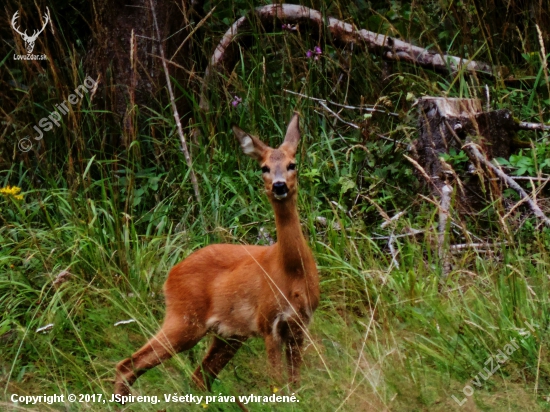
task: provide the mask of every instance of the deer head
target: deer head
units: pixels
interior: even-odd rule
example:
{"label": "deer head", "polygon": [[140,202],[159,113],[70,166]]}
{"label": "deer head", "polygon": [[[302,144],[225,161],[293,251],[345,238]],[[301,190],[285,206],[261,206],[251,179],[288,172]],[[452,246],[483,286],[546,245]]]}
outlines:
{"label": "deer head", "polygon": [[19,16],[19,10],[13,15],[11,23],[14,30],[19,34],[20,34],[25,43],[25,47],[28,54],[31,54],[34,48],[35,42],[39,34],[43,32],[45,28],[49,21],[49,10],[46,6],[47,13],[43,16],[44,22],[42,29],[38,31],[34,30],[33,34],[30,36],[26,34],[27,29],[22,33],[16,26],[16,21]]}
{"label": "deer head", "polygon": [[295,156],[300,138],[299,121],[299,115],[295,113],[288,126],[284,141],[280,147],[275,149],[268,146],[256,137],[250,135],[236,126],[233,126],[233,131],[240,143],[243,152],[249,156],[257,160],[260,164],[266,192],[271,201],[282,201],[293,198],[297,190],[297,182]]}

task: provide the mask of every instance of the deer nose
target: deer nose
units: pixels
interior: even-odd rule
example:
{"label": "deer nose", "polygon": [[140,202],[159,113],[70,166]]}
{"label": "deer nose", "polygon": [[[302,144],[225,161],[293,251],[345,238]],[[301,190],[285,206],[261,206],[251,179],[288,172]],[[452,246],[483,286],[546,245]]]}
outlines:
{"label": "deer nose", "polygon": [[288,192],[288,188],[285,182],[284,182],[278,181],[280,182],[274,182],[273,185],[273,193],[277,196],[285,196]]}

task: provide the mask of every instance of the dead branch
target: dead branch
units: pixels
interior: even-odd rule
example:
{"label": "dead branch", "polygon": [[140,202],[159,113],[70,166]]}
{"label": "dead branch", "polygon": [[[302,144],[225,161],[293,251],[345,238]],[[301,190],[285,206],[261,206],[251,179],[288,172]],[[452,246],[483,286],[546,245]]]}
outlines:
{"label": "dead branch", "polygon": [[485,243],[472,243],[458,244],[452,245],[451,244],[450,249],[454,251],[459,250],[469,249],[484,250],[489,249],[493,249],[498,246],[508,245],[508,242],[498,242],[493,244]]}
{"label": "dead branch", "polygon": [[360,128],[357,124],[345,121],[335,112],[327,106],[324,102],[320,102],[319,104],[326,110],[339,120],[339,121],[356,129],[360,129]]}
{"label": "dead branch", "polygon": [[395,237],[392,232],[389,238],[388,242],[388,246],[392,257],[392,264],[396,267],[394,268],[398,269],[400,268],[399,264],[397,260],[397,253],[394,247]]}
{"label": "dead branch", "polygon": [[[377,236],[371,236],[370,239],[373,240],[387,240],[391,238],[389,237],[393,237],[393,239],[401,238],[410,236],[414,236],[420,234],[425,233],[425,230],[421,230],[410,228],[409,229],[409,233],[402,234],[396,235],[392,234],[391,236],[380,236],[375,233],[373,233]],[[351,239],[363,239],[365,238],[359,237],[348,237]]]}
{"label": "dead branch", "polygon": [[312,97],[304,94],[292,91],[287,89],[283,89],[284,92],[299,96],[313,101],[329,104],[347,109],[364,111],[367,112],[371,112],[387,114],[387,115],[395,117],[399,117],[398,113],[391,112],[384,110],[374,108],[376,107],[360,106],[354,106],[342,104],[331,101],[324,99]]}
{"label": "dead branch", "polygon": [[486,167],[490,169],[506,182],[508,186],[515,190],[520,195],[521,199],[527,203],[534,214],[548,226],[550,226],[550,220],[541,210],[538,206],[529,196],[522,187],[500,169],[491,163],[480,151],[475,143],[468,143],[462,147],[474,163],[481,162]]}
{"label": "dead branch", "polygon": [[402,211],[396,214],[388,220],[385,220],[380,226],[380,228],[384,228],[390,224],[396,221],[402,216],[406,213],[406,211]]}
{"label": "dead branch", "polygon": [[541,123],[523,122],[519,122],[518,125],[518,129],[529,130],[535,130],[550,131],[550,125],[546,125]]}
{"label": "dead branch", "polygon": [[439,258],[443,265],[443,279],[447,276],[451,269],[449,259],[445,249],[445,241],[447,229],[447,222],[449,215],[449,211],[451,200],[451,194],[453,190],[451,186],[445,184],[441,190],[441,200],[439,210],[439,234],[438,238],[439,254]]}
{"label": "dead branch", "polygon": [[[509,176],[511,179],[521,181],[545,182],[546,182],[550,181],[550,177],[544,177],[524,176]],[[488,180],[494,181],[501,180],[500,178],[492,178]]]}
{"label": "dead branch", "polygon": [[[387,60],[403,61],[439,71],[448,72],[456,72],[462,70],[477,72],[482,72],[492,75],[497,73],[498,69],[486,63],[464,59],[460,57],[448,55],[442,55],[383,34],[376,33],[363,29],[359,30],[350,24],[331,17],[324,18],[321,12],[301,5],[285,4],[275,4],[259,7],[253,10],[254,15],[262,24],[266,30],[278,30],[280,26],[273,23],[299,24],[317,26],[321,34],[325,30],[330,32],[332,39],[343,45],[352,45],[356,47],[364,47],[370,51],[381,54]],[[223,36],[211,57],[209,66],[206,71],[201,93],[200,108],[207,109],[206,91],[209,74],[223,66],[230,67],[237,57],[238,49],[231,46],[234,41],[250,24],[249,16],[244,16],[233,23]]]}

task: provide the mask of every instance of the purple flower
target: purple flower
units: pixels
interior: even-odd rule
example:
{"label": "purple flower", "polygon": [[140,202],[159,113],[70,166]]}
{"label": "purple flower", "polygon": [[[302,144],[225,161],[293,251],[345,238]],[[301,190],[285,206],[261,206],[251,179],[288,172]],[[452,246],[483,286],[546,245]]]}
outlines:
{"label": "purple flower", "polygon": [[308,50],[306,53],[306,57],[309,58],[314,58],[314,60],[319,60],[319,57],[322,53],[322,49],[318,46],[316,46],[312,52],[312,50]]}
{"label": "purple flower", "polygon": [[232,106],[236,108],[242,101],[242,98],[239,97],[235,95],[234,98],[235,99],[231,102]]}

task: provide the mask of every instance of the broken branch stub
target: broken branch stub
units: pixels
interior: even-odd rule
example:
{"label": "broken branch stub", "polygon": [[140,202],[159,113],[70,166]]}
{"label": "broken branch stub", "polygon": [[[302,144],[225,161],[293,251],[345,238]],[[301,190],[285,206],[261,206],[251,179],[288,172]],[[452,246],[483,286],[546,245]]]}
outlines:
{"label": "broken branch stub", "polygon": [[246,31],[249,26],[252,15],[258,20],[266,31],[280,30],[280,23],[293,24],[300,24],[300,27],[308,27],[314,36],[323,37],[328,31],[335,44],[345,46],[352,44],[356,47],[363,47],[375,53],[381,54],[386,60],[403,61],[423,67],[443,72],[456,72],[462,70],[485,73],[492,76],[498,73],[500,69],[483,62],[473,61],[450,55],[443,55],[389,36],[385,34],[376,33],[363,29],[356,29],[353,25],[331,17],[326,18],[318,11],[301,5],[285,4],[274,4],[255,8],[249,16],[244,16],[237,20],[226,32],[220,41],[211,57],[209,66],[206,71],[201,92],[200,105],[202,109],[208,109],[208,102],[206,96],[210,74],[223,67],[230,68],[235,62],[238,56],[237,39],[245,45],[247,40]]}
{"label": "broken branch stub", "polygon": [[[516,127],[512,116],[508,110],[500,110],[484,112],[480,100],[476,99],[445,98],[439,97],[424,97],[418,101],[419,113],[418,125],[419,129],[419,136],[413,145],[413,152],[416,159],[426,172],[433,184],[432,191],[439,195],[443,186],[454,182],[457,178],[455,171],[441,158],[453,148],[459,153],[464,143],[471,137],[476,137],[484,151],[488,154],[489,158],[502,157],[507,158],[511,155]],[[477,175],[465,176],[464,184],[457,193],[457,206],[465,212],[477,209],[484,203],[479,201],[485,197],[480,194],[480,182]]]}

